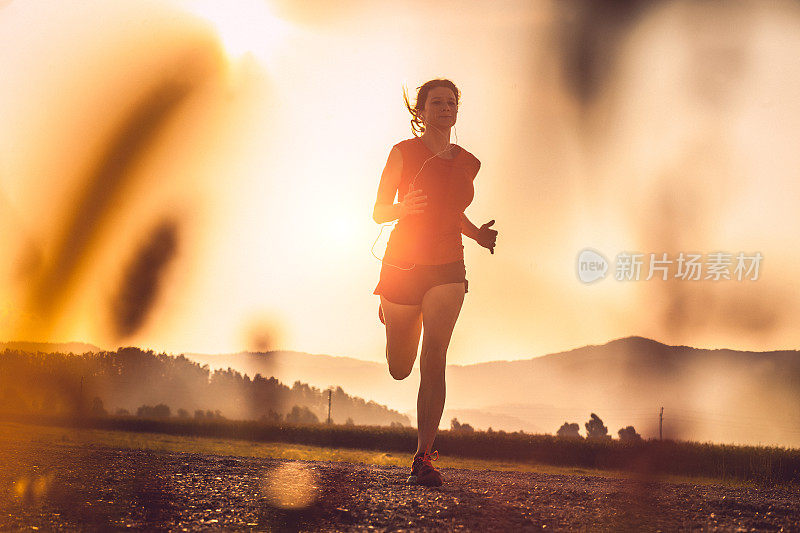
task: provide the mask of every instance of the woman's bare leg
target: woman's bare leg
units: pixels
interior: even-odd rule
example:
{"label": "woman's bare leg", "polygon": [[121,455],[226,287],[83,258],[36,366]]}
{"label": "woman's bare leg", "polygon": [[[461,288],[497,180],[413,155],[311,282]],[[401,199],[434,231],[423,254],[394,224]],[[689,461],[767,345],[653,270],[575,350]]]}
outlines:
{"label": "woman's bare leg", "polygon": [[417,406],[418,444],[417,455],[425,452],[429,453],[437,432],[443,411],[446,390],[445,379],[446,354],[455,324],[461,309],[465,294],[464,282],[438,285],[428,290],[422,300],[422,317],[424,331],[420,361],[421,378]]}
{"label": "woman's bare leg", "polygon": [[381,295],[380,297],[383,310],[387,340],[386,355],[390,373],[394,378],[400,380],[405,378],[410,374],[417,356],[422,328],[422,305],[406,305],[394,303],[387,300]]}

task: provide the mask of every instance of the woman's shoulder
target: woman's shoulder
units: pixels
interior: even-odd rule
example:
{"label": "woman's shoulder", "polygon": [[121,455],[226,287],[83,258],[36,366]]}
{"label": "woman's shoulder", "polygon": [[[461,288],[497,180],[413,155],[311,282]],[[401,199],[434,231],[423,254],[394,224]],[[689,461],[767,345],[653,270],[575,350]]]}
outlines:
{"label": "woman's shoulder", "polygon": [[463,154],[465,158],[465,160],[475,163],[480,164],[480,160],[473,154],[467,150],[467,149],[460,145],[459,146],[463,152]]}
{"label": "woman's shoulder", "polygon": [[407,150],[418,145],[417,137],[413,137],[411,138],[405,139],[393,145],[393,148],[397,148],[401,150]]}
{"label": "woman's shoulder", "polygon": [[405,139],[393,145],[392,150],[394,152],[399,152],[400,159],[413,165],[418,159],[426,157],[426,149],[423,143],[419,141],[419,137],[413,137],[411,138]]}
{"label": "woman's shoulder", "polygon": [[467,150],[462,146],[459,145],[463,153],[462,158],[463,164],[467,167],[473,169],[476,174],[479,168],[480,168],[481,164],[480,160],[473,154]]}

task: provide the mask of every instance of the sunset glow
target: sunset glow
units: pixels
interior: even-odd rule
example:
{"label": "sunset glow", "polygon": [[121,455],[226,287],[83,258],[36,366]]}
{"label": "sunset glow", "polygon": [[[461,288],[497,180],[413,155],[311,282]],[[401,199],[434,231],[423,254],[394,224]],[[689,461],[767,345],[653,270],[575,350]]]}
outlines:
{"label": "sunset glow", "polygon": [[[798,284],[791,230],[796,224],[798,154],[791,140],[800,129],[796,95],[800,75],[793,54],[800,14],[792,3],[713,10],[674,3],[650,11],[618,42],[612,72],[597,81],[576,78],[571,68],[578,55],[559,40],[564,14],[552,3],[511,2],[490,14],[477,2],[454,14],[456,3],[426,6],[430,16],[372,3],[345,2],[340,8],[315,10],[280,1],[97,2],[70,10],[58,2],[11,2],[2,7],[0,108],[6,124],[0,132],[0,243],[12,259],[0,266],[0,333],[5,338],[88,341],[106,347],[132,343],[176,353],[236,351],[250,347],[249,324],[259,321],[274,347],[384,362],[385,332],[377,318],[374,290],[381,265],[369,251],[381,228],[371,218],[378,182],[392,144],[412,136],[401,93],[435,77],[451,77],[463,92],[455,140],[483,161],[467,216],[478,225],[495,218],[499,236],[494,256],[464,237],[469,292],[447,355],[452,364],[526,358],[637,333],[673,344],[750,349],[785,348],[800,342],[793,324],[800,310],[786,295]],[[765,258],[760,280],[752,283],[656,281],[579,283],[574,272],[577,253],[589,246],[613,259],[618,252],[759,251]],[[103,200],[105,219],[88,229],[59,304],[47,320],[26,305],[37,279],[58,280],[63,232],[87,204],[77,204],[106,157],[123,152],[125,131],[135,139],[137,110],[145,118],[157,89],[181,86],[118,179],[115,196]],[[112,325],[110,306],[136,258],[169,221],[174,221],[175,254],[164,260],[150,311],[123,337]],[[760,23],[734,35],[712,20],[748,20],[748,9],[758,13]],[[687,17],[710,21],[709,31],[696,38],[684,28]],[[391,228],[386,228],[374,252],[380,257]],[[738,300],[749,310],[745,319],[731,311]],[[99,8],[105,25],[86,25]],[[449,20],[447,33],[437,27],[440,14]],[[53,48],[65,53],[54,65]]]}
{"label": "sunset glow", "polygon": [[264,67],[268,65],[282,39],[287,35],[287,24],[272,13],[268,2],[261,0],[228,0],[224,2],[213,0],[182,0],[179,5],[188,12],[206,19],[213,25],[228,56],[233,60],[239,60],[248,54],[253,54]]}

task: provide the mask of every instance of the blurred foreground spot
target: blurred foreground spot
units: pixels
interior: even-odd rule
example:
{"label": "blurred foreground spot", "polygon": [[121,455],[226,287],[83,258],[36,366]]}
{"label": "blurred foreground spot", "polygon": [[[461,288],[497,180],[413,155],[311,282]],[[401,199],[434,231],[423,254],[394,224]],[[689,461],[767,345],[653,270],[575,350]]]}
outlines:
{"label": "blurred foreground spot", "polygon": [[317,490],[314,473],[302,464],[291,462],[276,467],[264,482],[263,488],[264,494],[271,505],[276,508],[297,510],[307,508],[315,502],[317,497]]}
{"label": "blurred foreground spot", "polygon": [[262,353],[278,349],[281,342],[281,327],[277,317],[264,314],[260,314],[250,318],[246,323],[242,331],[242,341],[246,351],[251,352]]}
{"label": "blurred foreground spot", "polygon": [[130,335],[141,327],[153,305],[159,290],[160,281],[170,261],[176,254],[178,238],[177,224],[173,221],[165,221],[152,232],[148,241],[140,248],[128,267],[119,288],[119,292],[112,304],[112,312],[115,331],[120,338]]}
{"label": "blurred foreground spot", "polygon": [[69,211],[63,218],[53,259],[30,285],[29,291],[33,308],[46,320],[51,319],[73,286],[80,271],[98,245],[102,228],[106,227],[111,216],[119,206],[126,187],[133,178],[135,168],[151,149],[159,134],[199,82],[189,78],[184,82],[164,81],[146,94],[130,111],[117,129],[106,142],[84,180],[83,188],[69,204]]}
{"label": "blurred foreground spot", "polygon": [[27,503],[36,503],[43,499],[52,485],[54,476],[51,474],[39,476],[23,477],[16,481],[13,486],[13,492],[15,496]]}

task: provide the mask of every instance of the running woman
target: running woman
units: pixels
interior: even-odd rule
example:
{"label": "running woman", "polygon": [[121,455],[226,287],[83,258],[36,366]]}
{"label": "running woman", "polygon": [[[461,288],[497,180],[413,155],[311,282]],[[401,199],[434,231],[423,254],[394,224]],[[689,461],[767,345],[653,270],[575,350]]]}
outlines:
{"label": "running woman", "polygon": [[455,324],[468,289],[461,237],[462,233],[494,253],[497,231],[491,228],[493,220],[478,228],[463,213],[474,197],[473,182],[482,163],[460,145],[450,143],[451,128],[456,124],[460,92],[451,80],[434,79],[419,87],[413,108],[404,92],[405,105],[411,114],[412,137],[393,145],[382,174],[372,217],[378,225],[399,219],[390,236],[382,263],[379,282],[373,293],[380,295],[379,316],[386,328],[386,356],[390,373],[395,379],[402,380],[409,376],[415,362],[423,329],[420,363],[421,378],[417,402],[418,444],[408,482],[430,486],[442,485],[442,475],[431,463],[439,454],[431,451],[444,408],[446,354]]}

